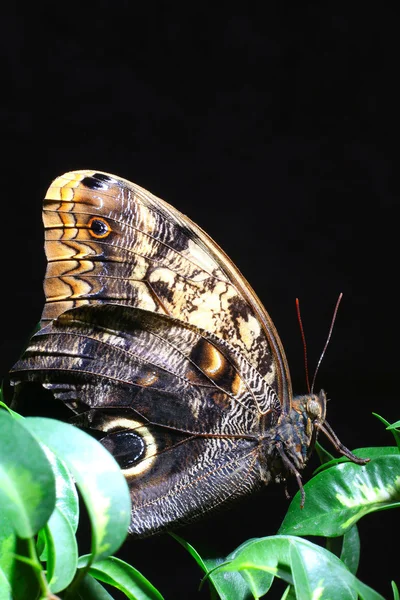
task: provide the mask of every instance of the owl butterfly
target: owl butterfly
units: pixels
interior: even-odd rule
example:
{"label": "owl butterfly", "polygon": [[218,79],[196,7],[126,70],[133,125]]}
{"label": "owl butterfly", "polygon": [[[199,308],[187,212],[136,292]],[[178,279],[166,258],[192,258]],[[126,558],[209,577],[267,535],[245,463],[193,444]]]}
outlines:
{"label": "owl butterfly", "polygon": [[12,382],[39,381],[75,413],[74,423],[97,430],[105,447],[115,456],[129,483],[132,501],[131,534],[142,537],[192,520],[273,481],[281,481],[294,474],[302,490],[300,475],[321,429],[341,453],[358,463],[363,463],[340,443],[325,420],[326,396],[323,392],[293,398],[289,371],[283,348],[271,319],[248,283],[216,243],[198,226],[167,203],[138,186],[110,174],[84,170],[68,173],[54,180],[44,199],[45,249],[48,261],[44,285],[46,301],[41,320],[41,329],[33,336],[27,350],[11,371]]}

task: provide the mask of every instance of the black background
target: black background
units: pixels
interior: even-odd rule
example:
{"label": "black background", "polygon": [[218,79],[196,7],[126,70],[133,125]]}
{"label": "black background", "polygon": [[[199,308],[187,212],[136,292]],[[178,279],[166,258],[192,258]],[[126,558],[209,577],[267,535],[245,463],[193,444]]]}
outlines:
{"label": "black background", "polygon": [[[42,282],[45,267],[40,203],[51,180],[66,170],[88,168],[106,171],[130,179],[165,199],[192,218],[220,244],[249,280],[275,322],[288,356],[295,393],[305,392],[302,346],[295,311],[295,297],[300,297],[312,372],[321,351],[339,291],[345,293],[332,338],[316,384],[329,394],[328,420],[348,447],[393,444],[391,437],[371,413],[375,410],[391,422],[399,418],[397,387],[398,296],[397,291],[397,196],[399,120],[397,18],[388,7],[356,3],[342,7],[332,2],[288,6],[283,3],[259,3],[259,9],[229,6],[217,10],[212,4],[197,4],[182,12],[182,6],[164,3],[133,7],[134,3],[117,1],[92,4],[39,3],[35,16],[14,12],[3,15],[1,40],[4,46],[1,137],[3,146],[1,219],[3,257],[1,263],[2,314],[1,373],[7,374],[40,316],[43,303]],[[181,533],[196,546],[208,538],[226,553],[249,537],[275,534],[288,506],[282,488],[272,486],[264,494]],[[121,555],[143,571],[168,599],[195,597],[200,575],[189,556],[167,535],[127,545]],[[398,511],[386,511],[365,517],[360,524],[362,547],[359,577],[387,597],[398,568],[388,546],[399,531]]]}

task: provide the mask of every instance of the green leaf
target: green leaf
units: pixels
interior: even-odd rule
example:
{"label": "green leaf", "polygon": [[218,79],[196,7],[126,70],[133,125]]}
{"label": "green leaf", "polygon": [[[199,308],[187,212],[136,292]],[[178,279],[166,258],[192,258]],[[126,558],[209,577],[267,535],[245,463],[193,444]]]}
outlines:
{"label": "green leaf", "polygon": [[349,570],[351,573],[356,574],[358,568],[360,556],[360,541],[357,524],[355,525],[348,530],[347,530],[343,536],[327,538],[326,549],[339,557]]}
{"label": "green leaf", "polygon": [[400,595],[396,584],[393,580],[391,583],[393,594],[393,596],[394,600],[400,600]]}
{"label": "green leaf", "polygon": [[[13,600],[27,600],[39,598],[39,587],[38,572],[34,570],[36,566],[40,570],[40,564],[34,565],[35,561],[32,555],[32,546],[34,546],[32,539],[24,539],[16,537],[16,542],[14,567],[10,579],[12,590],[12,596]],[[27,563],[20,559],[26,558]]]}
{"label": "green leaf", "polygon": [[[221,600],[251,600],[253,596],[249,585],[240,572],[224,572],[212,571],[218,566],[225,563],[226,559],[220,558],[218,559],[205,559],[205,563],[208,571],[212,572],[210,576],[203,579],[202,583],[205,581],[211,580],[213,586]],[[273,580],[267,573],[266,578],[268,577],[271,585]]]}
{"label": "green leaf", "polygon": [[0,510],[0,570],[8,580],[10,578],[14,562],[14,555],[16,543],[16,536],[13,528],[9,520],[5,514],[4,511]]}
{"label": "green leaf", "polygon": [[0,600],[12,600],[12,590],[7,577],[1,568],[0,569]]}
{"label": "green leaf", "polygon": [[43,450],[33,435],[24,427],[24,421],[18,421],[5,411],[0,410],[0,505],[14,528],[18,536],[22,538],[29,538],[36,534],[45,524],[49,518],[55,506],[55,481],[51,466]]}
{"label": "green leaf", "polygon": [[310,600],[313,596],[318,598],[319,594],[319,590],[324,591],[320,588],[315,590],[311,590],[311,583],[309,580],[307,572],[301,552],[298,549],[294,543],[290,550],[290,562],[293,579],[297,600]]}
{"label": "green leaf", "polygon": [[393,423],[386,428],[388,430],[396,429],[400,428],[400,420],[398,421],[397,421]]}
{"label": "green leaf", "polygon": [[[400,450],[400,432],[395,429],[391,429],[391,431],[398,447]],[[386,428],[389,429],[391,428],[391,424],[385,419],[383,417],[376,413],[371,413],[375,416],[384,424],[385,424]]]}
{"label": "green leaf", "polygon": [[73,476],[81,493],[87,508],[92,527],[92,554],[94,560],[108,556],[117,550],[125,539],[130,521],[130,497],[127,484],[118,464],[107,450],[98,442],[86,433],[71,425],[51,419],[31,417],[24,420],[26,425],[42,443],[49,447],[65,464]]}
{"label": "green leaf", "polygon": [[[215,598],[215,594],[218,590],[219,598],[231,598],[235,593],[235,600],[244,600],[252,598],[248,586],[241,575],[237,573],[229,573],[231,574],[219,575],[217,573],[215,580],[211,577],[204,578],[203,581],[207,580],[211,588],[211,596]],[[202,570],[207,573],[223,562],[225,559],[203,559],[194,547],[182,538],[171,532],[168,534],[181,544],[191,555]],[[227,596],[227,585],[232,588]],[[227,576],[230,580],[229,585],[226,580]],[[223,583],[222,588],[220,587],[219,580]]]}
{"label": "green leaf", "polygon": [[71,600],[113,600],[113,598],[105,589],[101,584],[89,575],[86,575],[81,581],[78,589]]}
{"label": "green leaf", "polygon": [[371,512],[400,506],[400,455],[381,456],[362,467],[351,463],[343,463],[320,473],[305,485],[306,499],[304,508],[300,509],[300,493],[296,494],[279,530],[280,534],[332,536],[343,535],[345,531],[349,529],[363,516]]}
{"label": "green leaf", "polygon": [[303,539],[290,536],[274,536],[252,541],[241,550],[235,552],[235,557],[217,569],[221,572],[239,571],[243,575],[247,574],[247,579],[250,584],[254,598],[261,598],[270,588],[264,586],[260,573],[269,572],[274,572],[277,576],[294,585],[298,599],[316,600],[320,598],[339,598],[343,600],[353,600],[359,594],[363,600],[383,600],[382,596],[361,582],[351,574],[342,562],[334,555],[323,548]]}
{"label": "green leaf", "polygon": [[[400,453],[398,446],[385,446],[383,447],[367,447],[355,449],[353,452],[356,455],[361,458],[367,458],[371,459]],[[350,462],[347,457],[339,457],[341,458],[336,458],[319,466],[314,472],[313,475],[315,475],[324,470],[331,467],[341,463]]]}
{"label": "green leaf", "polygon": [[340,558],[347,567],[351,573],[355,575],[358,569],[359,562],[360,556],[360,541],[358,529],[357,525],[355,525],[346,531],[343,537],[343,543]]}
{"label": "green leaf", "polygon": [[326,463],[330,462],[334,459],[333,455],[326,450],[317,440],[315,444],[315,449],[317,453],[321,463],[323,465]]}
{"label": "green leaf", "polygon": [[297,600],[296,597],[295,591],[293,586],[288,586],[282,596],[281,600]]}
{"label": "green leaf", "polygon": [[[131,600],[163,600],[162,596],[154,586],[138,571],[130,565],[123,561],[115,557],[111,557],[98,561],[92,564],[89,570],[89,574],[96,579],[113,586],[123,592]],[[79,567],[85,567],[90,557],[87,554],[79,559]]]}
{"label": "green leaf", "polygon": [[45,446],[44,447],[45,453],[52,467],[55,478],[56,488],[56,507],[64,516],[69,522],[74,533],[77,531],[79,519],[79,502],[74,479],[64,463],[52,452]]}
{"label": "green leaf", "polygon": [[57,507],[51,516],[49,521],[45,529],[47,552],[47,577],[51,590],[55,593],[63,590],[70,584],[74,577],[76,571],[78,560],[78,552],[76,539],[73,530],[69,521]]}
{"label": "green leaf", "polygon": [[10,415],[14,417],[18,420],[18,419],[22,420],[24,418],[23,417],[14,411],[7,405],[1,400],[2,396],[2,390],[0,390],[0,408],[6,410]]}
{"label": "green leaf", "polygon": [[[220,570],[222,566],[228,564],[243,553],[248,548],[252,548],[258,538],[248,540],[242,544],[224,559],[222,558],[207,560],[205,562],[210,572],[209,577],[212,581],[222,600],[249,600],[257,596],[257,589],[262,589],[264,594],[270,589],[277,571],[275,568],[267,569],[255,573],[227,570]],[[289,574],[290,584],[292,581]]]}
{"label": "green leaf", "polygon": [[192,545],[179,536],[172,532],[169,532],[169,535],[172,537],[180,544],[185,548],[194,559],[200,568],[206,573],[208,572],[208,568],[198,552],[195,549]]}
{"label": "green leaf", "polygon": [[[249,600],[254,597],[252,591],[252,582],[250,581],[247,573],[233,572],[220,572],[215,568],[234,558],[237,554],[241,552],[247,547],[252,545],[256,538],[251,538],[242,544],[225,558],[223,557],[208,559],[203,559],[210,575],[204,578],[202,583],[206,580],[211,580],[221,599],[224,600]],[[262,572],[258,574],[259,584],[266,590],[270,588],[274,579],[274,574],[269,572]]]}
{"label": "green leaf", "polygon": [[[55,476],[56,488],[56,505],[54,510],[62,513],[69,523],[73,533],[76,533],[79,519],[79,503],[75,483],[70,473],[63,462],[52,453],[46,446],[42,446],[51,465]],[[47,544],[48,538],[43,529],[39,531],[37,542],[37,551],[42,561],[47,561],[48,557]],[[47,565],[48,570],[51,568]]]}
{"label": "green leaf", "polygon": [[[329,585],[326,581],[326,574],[321,573],[319,582],[313,574],[310,577],[310,569],[307,561],[311,558],[305,550],[305,548],[301,548],[297,544],[293,544],[290,548],[290,562],[294,585],[295,595],[298,600],[318,600],[326,594],[326,589]],[[357,593],[353,591],[347,586],[341,586],[340,591],[340,596],[341,600],[353,600],[357,598]]]}

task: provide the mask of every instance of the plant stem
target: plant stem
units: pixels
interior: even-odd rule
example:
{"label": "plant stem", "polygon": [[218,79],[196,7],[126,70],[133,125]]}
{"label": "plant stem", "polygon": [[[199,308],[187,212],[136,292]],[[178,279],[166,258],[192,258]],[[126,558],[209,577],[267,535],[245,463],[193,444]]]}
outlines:
{"label": "plant stem", "polygon": [[60,600],[60,598],[52,593],[47,582],[46,575],[41,563],[38,558],[36,550],[36,545],[35,538],[32,537],[27,540],[31,563],[34,568],[34,571],[37,575],[40,587],[42,594],[42,598],[48,600]]}

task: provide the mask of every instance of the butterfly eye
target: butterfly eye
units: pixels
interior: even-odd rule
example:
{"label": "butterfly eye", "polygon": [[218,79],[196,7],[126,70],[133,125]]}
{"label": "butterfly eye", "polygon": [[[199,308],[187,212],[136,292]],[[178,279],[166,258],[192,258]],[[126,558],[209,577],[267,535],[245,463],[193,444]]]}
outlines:
{"label": "butterfly eye", "polygon": [[88,227],[90,234],[94,237],[98,239],[102,239],[107,237],[111,232],[111,228],[109,224],[105,219],[98,217],[92,217],[88,223]]}
{"label": "butterfly eye", "polygon": [[306,409],[309,416],[312,420],[316,419],[320,419],[322,415],[322,410],[319,402],[313,398],[315,398],[316,397],[311,397],[307,400]]}
{"label": "butterfly eye", "polygon": [[101,440],[102,445],[112,454],[122,469],[128,469],[134,466],[144,457],[146,448],[143,438],[135,433],[128,431],[118,431],[109,434]]}

